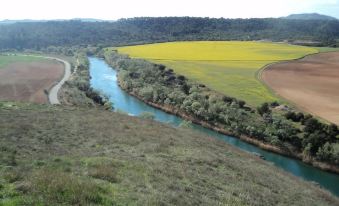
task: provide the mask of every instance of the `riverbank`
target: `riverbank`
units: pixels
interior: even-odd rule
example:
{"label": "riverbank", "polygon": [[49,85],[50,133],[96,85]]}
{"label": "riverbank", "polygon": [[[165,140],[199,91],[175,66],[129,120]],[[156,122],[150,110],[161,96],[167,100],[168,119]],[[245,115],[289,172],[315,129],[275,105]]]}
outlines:
{"label": "riverbank", "polygon": [[199,120],[171,106],[160,105],[150,101],[145,101],[143,98],[121,86],[121,81],[118,77],[118,83],[121,89],[122,89],[130,95],[135,97],[141,101],[151,106],[161,110],[167,113],[175,115],[193,123],[200,125],[204,127],[212,130],[221,134],[236,137],[246,142],[259,147],[259,148],[285,156],[294,158],[302,161],[303,162],[319,169],[337,174],[339,174],[339,167],[335,165],[330,164],[317,161],[311,158],[304,158],[302,154],[290,151],[287,151],[275,146],[266,143],[256,139],[243,135],[238,135],[224,129],[219,125],[213,125],[205,121]]}
{"label": "riverbank", "polygon": [[69,106],[81,106],[96,107],[105,106],[106,109],[111,109],[111,105],[106,104],[107,102],[105,97],[101,95],[90,87],[89,63],[89,62],[87,57],[85,53],[78,53],[75,57],[77,60],[77,64],[75,67],[74,71],[70,77],[61,88],[59,95],[60,100],[61,104]]}
{"label": "riverbank", "polygon": [[[126,77],[126,67],[119,67],[113,63],[109,65],[103,60],[96,58],[90,58],[91,65],[90,69],[91,73],[91,86],[109,97],[109,101],[113,103],[116,111],[121,111],[132,116],[138,116],[144,112],[150,112],[154,114],[154,120],[176,127],[180,125],[189,125],[181,118],[175,115],[167,113],[143,102],[129,94],[118,85],[117,76],[117,72],[118,70],[121,78]],[[267,163],[287,172],[294,176],[319,184],[320,186],[329,190],[338,196],[339,196],[339,186],[333,183],[339,182],[339,175],[332,173],[326,172],[317,168],[304,163],[294,158],[290,158],[273,152],[269,152],[251,144],[247,143],[239,138],[222,134],[198,125],[192,125],[192,130],[208,136],[213,137],[233,146],[234,148],[238,148],[247,153],[251,153],[250,157],[254,154],[259,154],[264,157]],[[129,82],[123,82],[124,86],[134,86]],[[138,92],[138,88],[130,87],[131,91]],[[126,65],[125,61],[119,61],[120,65]],[[157,88],[162,88],[158,86],[152,91],[157,91]],[[136,69],[134,66],[130,68]],[[253,114],[255,117],[259,115]],[[233,104],[232,106],[237,106]]]}

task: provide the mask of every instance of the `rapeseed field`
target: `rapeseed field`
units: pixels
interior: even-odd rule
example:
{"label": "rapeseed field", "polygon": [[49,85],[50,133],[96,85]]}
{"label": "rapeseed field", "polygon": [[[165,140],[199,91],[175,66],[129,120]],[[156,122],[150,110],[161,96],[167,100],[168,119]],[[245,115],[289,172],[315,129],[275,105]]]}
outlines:
{"label": "rapeseed field", "polygon": [[255,106],[268,101],[279,101],[278,97],[273,94],[258,78],[258,72],[266,65],[276,62],[300,58],[306,55],[319,52],[314,48],[290,45],[288,44],[263,42],[245,41],[195,41],[191,42],[174,42],[132,46],[122,47],[117,48],[119,53],[127,54],[133,58],[142,58],[158,64],[163,64],[171,68],[178,74],[184,75],[190,79],[204,84],[210,88],[226,95],[238,98],[244,100],[250,105]]}

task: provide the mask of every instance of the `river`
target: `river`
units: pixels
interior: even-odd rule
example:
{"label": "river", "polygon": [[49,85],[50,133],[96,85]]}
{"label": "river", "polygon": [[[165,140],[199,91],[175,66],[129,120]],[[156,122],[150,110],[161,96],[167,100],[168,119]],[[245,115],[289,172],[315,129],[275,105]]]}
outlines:
{"label": "river", "polygon": [[[167,123],[176,127],[184,120],[174,115],[168,114],[158,109],[152,107],[123,91],[118,85],[116,76],[117,72],[108,65],[106,64],[104,60],[97,58],[91,57],[89,58],[90,64],[90,74],[91,78],[90,83],[94,89],[109,97],[110,102],[112,102],[115,110],[119,110],[127,113],[130,115],[137,116],[143,112],[152,112],[155,116],[155,120],[160,122]],[[237,138],[226,136],[194,124],[194,129],[220,139],[247,152],[254,152],[264,156],[265,160],[282,169],[306,180],[316,182],[322,187],[330,191],[339,197],[339,175],[327,172],[321,170],[306,164],[298,160],[263,150],[257,147],[247,143]]]}

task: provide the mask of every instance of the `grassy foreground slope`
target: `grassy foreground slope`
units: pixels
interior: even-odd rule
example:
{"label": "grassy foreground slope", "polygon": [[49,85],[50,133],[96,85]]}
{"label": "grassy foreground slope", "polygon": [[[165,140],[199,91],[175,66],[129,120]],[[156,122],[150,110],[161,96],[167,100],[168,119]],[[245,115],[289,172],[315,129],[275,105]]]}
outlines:
{"label": "grassy foreground slope", "polygon": [[163,124],[95,109],[16,104],[12,103],[1,103],[0,111],[0,205],[219,205],[335,205],[339,203],[337,199],[314,185],[287,174],[257,158],[233,148],[222,142],[185,129],[175,129]]}
{"label": "grassy foreground slope", "polygon": [[318,52],[313,48],[274,43],[260,42],[216,41],[201,41],[197,42],[174,42],[123,47],[118,48],[119,53],[127,54],[134,58],[140,58],[148,60],[155,63],[163,64],[173,69],[177,74],[181,74],[206,85],[210,88],[221,93],[244,100],[251,105],[258,105],[264,102],[279,100],[256,78],[256,73],[264,66],[270,63],[286,60],[296,59],[312,53]]}

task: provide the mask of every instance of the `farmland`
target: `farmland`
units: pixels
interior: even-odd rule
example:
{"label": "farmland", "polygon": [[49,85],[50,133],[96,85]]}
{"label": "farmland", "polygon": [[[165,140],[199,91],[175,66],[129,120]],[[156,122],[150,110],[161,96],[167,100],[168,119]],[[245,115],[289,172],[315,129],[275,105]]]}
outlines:
{"label": "farmland", "polygon": [[27,63],[35,61],[42,61],[43,59],[36,57],[31,56],[27,56],[9,55],[0,55],[0,69],[3,68],[8,65],[12,63],[23,62]]}
{"label": "farmland", "polygon": [[0,100],[5,100],[26,101],[38,103],[47,103],[48,101],[47,95],[44,92],[44,90],[49,90],[52,85],[63,75],[63,65],[54,61],[48,60],[41,58],[30,56],[16,56],[0,56]]}
{"label": "farmland", "polygon": [[332,52],[330,53],[324,53],[308,56],[301,60],[281,63],[270,66],[268,69],[264,70],[262,77],[265,82],[276,92],[281,96],[296,104],[297,107],[323,118],[338,125],[339,125],[339,95],[338,91],[339,85],[339,52]]}
{"label": "farmland", "polygon": [[273,94],[256,78],[258,70],[268,64],[285,60],[297,59],[309,54],[319,52],[313,48],[272,43],[262,42],[212,41],[200,41],[198,42],[177,42],[132,46],[118,48],[119,53],[127,54],[133,58],[142,58],[158,64],[163,64],[173,69],[176,73],[184,75],[190,79],[204,84],[215,91],[244,100],[249,104],[254,106],[265,102],[278,100],[278,97]]}

